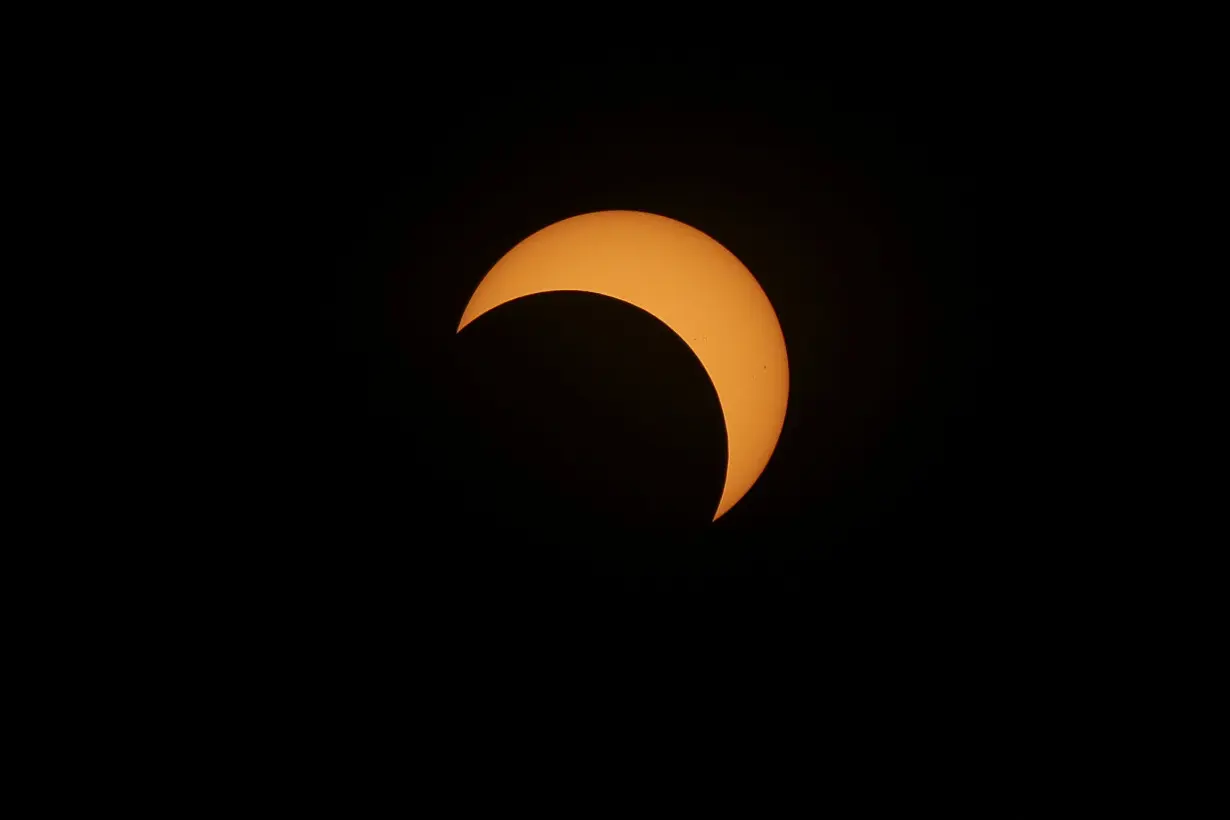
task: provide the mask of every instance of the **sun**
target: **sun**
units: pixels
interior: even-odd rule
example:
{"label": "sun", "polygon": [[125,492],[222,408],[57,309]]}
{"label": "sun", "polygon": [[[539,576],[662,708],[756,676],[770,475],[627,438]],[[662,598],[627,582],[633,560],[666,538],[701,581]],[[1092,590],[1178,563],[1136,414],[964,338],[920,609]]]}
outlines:
{"label": "sun", "polygon": [[678,334],[698,358],[716,389],[727,433],[727,472],[713,520],[725,514],[751,489],[765,469],[777,445],[784,422],[789,392],[789,369],[784,337],[776,314],[765,292],[749,270],[727,249],[703,232],[668,217],[636,211],[603,211],[572,217],[544,228],[522,241],[497,262],[477,287],[461,317],[458,332],[481,315],[512,300],[534,294],[556,291],[581,291],[600,294],[632,304],[650,313]]}

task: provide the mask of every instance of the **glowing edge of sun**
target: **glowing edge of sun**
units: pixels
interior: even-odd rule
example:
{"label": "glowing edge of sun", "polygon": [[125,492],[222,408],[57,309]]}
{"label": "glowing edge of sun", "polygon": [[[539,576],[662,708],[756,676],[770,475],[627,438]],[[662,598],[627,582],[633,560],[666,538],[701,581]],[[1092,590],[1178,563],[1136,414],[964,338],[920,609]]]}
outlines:
{"label": "glowing edge of sun", "polygon": [[463,313],[457,332],[488,311],[524,296],[559,291],[591,292],[625,302],[651,314],[677,334],[699,359],[717,392],[727,436],[727,465],[722,494],[713,521],[721,517],[751,489],[769,462],[783,429],[789,390],[789,369],[784,337],[769,299],[748,269],[726,248],[704,233],[674,219],[636,211],[602,211],[569,218],[538,231],[515,246],[498,261],[479,284]]}

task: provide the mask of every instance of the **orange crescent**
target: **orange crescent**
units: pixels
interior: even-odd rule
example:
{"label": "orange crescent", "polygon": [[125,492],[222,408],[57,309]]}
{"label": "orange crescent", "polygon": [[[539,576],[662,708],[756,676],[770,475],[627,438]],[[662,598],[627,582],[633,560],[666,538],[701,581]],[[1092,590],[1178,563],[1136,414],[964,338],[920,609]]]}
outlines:
{"label": "orange crescent", "polygon": [[728,250],[713,238],[683,223],[658,215],[633,211],[602,211],[569,218],[544,228],[519,243],[495,264],[478,286],[463,313],[457,332],[486,312],[522,296],[555,291],[582,291],[604,295],[636,306],[656,317],[681,337],[698,358],[714,386],[722,409],[727,436],[728,459],[725,481],[713,520],[723,515],[747,493],[765,469],[780,437],[786,412],[789,389],[788,359],[782,330],[769,299],[749,270]]}

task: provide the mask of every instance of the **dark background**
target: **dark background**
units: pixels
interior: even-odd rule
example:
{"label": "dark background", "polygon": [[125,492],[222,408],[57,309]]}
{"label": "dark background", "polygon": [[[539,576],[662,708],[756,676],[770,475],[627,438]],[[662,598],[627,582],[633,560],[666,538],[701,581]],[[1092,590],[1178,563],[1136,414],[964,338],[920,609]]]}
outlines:
{"label": "dark background", "polygon": [[[274,610],[385,632],[413,623],[439,635],[493,635],[528,624],[588,636],[596,629],[652,634],[682,622],[720,642],[742,629],[751,641],[786,633],[833,640],[959,629],[993,641],[999,604],[1016,591],[1017,533],[1004,501],[1015,491],[1005,453],[1012,426],[991,413],[1003,251],[989,244],[986,223],[1009,159],[995,132],[996,77],[967,58],[930,51],[780,49],[757,55],[710,50],[614,51],[596,47],[591,53],[485,51],[473,60],[312,52],[253,74],[218,137],[230,223],[242,239],[228,259],[235,293],[257,342],[239,345],[222,412],[228,420],[221,494],[236,512],[220,557],[227,583]],[[789,352],[791,384],[786,423],[772,461],[751,491],[721,520],[710,522],[724,480],[725,434],[716,396],[695,356],[665,326],[633,307],[588,294],[547,294],[505,305],[456,335],[463,306],[489,268],[521,239],[561,218],[602,209],[639,209],[680,220],[718,239],[751,269],[777,310]]]}

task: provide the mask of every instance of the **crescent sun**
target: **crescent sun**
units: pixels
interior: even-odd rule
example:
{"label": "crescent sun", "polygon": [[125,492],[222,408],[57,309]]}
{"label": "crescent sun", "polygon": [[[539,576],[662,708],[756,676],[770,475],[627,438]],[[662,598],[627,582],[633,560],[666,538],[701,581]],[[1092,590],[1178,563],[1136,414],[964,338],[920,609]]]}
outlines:
{"label": "crescent sun", "polygon": [[780,436],[787,408],[789,373],[785,342],[776,313],[761,286],[746,267],[727,249],[703,232],[668,217],[636,211],[603,211],[580,215],[552,224],[523,240],[500,259],[479,284],[462,315],[457,332],[488,311],[522,296],[555,291],[581,291],[604,295],[637,306],[663,322],[683,340],[699,359],[716,390],[726,428],[728,460],[724,485],[713,520],[722,516],[747,493],[766,468]]}

